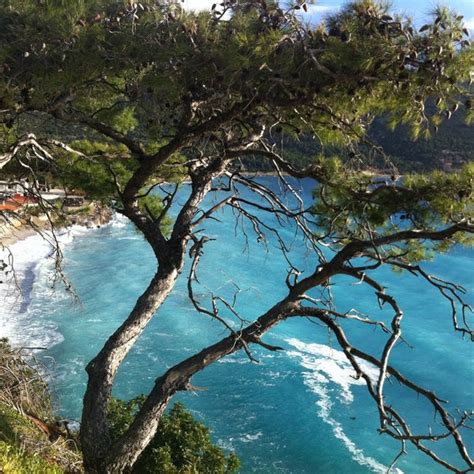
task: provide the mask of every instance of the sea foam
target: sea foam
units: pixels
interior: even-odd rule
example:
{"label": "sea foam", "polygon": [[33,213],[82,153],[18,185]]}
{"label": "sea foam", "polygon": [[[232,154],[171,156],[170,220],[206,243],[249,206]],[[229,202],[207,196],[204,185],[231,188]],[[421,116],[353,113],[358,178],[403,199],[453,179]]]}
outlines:
{"label": "sea foam", "polygon": [[[357,385],[364,385],[365,383],[361,378],[356,380],[354,370],[343,352],[321,344],[313,343],[307,344],[295,338],[286,339],[286,343],[298,350],[286,352],[290,357],[299,359],[301,366],[307,370],[303,372],[304,384],[319,398],[316,402],[318,416],[326,423],[331,426],[334,436],[341,441],[351,455],[352,459],[361,465],[369,468],[372,472],[381,473],[386,473],[388,468],[373,458],[365,455],[363,451],[345,433],[341,424],[332,415],[332,410],[334,403],[331,397],[333,386],[338,391],[337,397],[342,404],[351,404],[355,400],[350,386]],[[359,361],[364,371],[374,380],[378,375],[378,370],[374,367]],[[396,468],[390,471],[399,474],[404,472]]]}
{"label": "sea foam", "polygon": [[[9,246],[0,249],[0,258],[10,265],[5,269],[8,273],[0,285],[0,337],[6,337],[14,346],[21,347],[48,348],[61,342],[63,338],[53,323],[38,319],[35,309],[31,307],[31,294],[34,286],[37,294],[47,293],[52,294],[50,277],[53,271],[54,259],[54,245],[56,240],[62,250],[76,238],[85,235],[90,232],[90,227],[75,225],[56,231],[54,235],[46,231],[42,235],[36,234],[16,242]],[[108,225],[120,228],[126,226],[126,217],[115,215]],[[58,288],[53,297],[60,298],[65,295]]]}
{"label": "sea foam", "polygon": [[32,338],[32,329],[28,315],[30,297],[39,264],[51,255],[52,248],[50,244],[39,235],[34,235],[13,244],[8,248],[3,248],[0,253],[0,258],[10,263],[6,277],[0,286],[0,316],[1,336],[8,337],[12,344],[24,346],[42,346],[45,341],[44,335],[37,334],[37,337]]}

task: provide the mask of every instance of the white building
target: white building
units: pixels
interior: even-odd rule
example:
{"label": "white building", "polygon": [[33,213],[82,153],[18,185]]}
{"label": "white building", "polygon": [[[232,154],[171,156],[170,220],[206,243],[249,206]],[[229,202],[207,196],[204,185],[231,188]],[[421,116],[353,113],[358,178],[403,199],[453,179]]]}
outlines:
{"label": "white building", "polygon": [[28,183],[26,182],[0,180],[0,193],[5,194],[23,194],[28,188]]}

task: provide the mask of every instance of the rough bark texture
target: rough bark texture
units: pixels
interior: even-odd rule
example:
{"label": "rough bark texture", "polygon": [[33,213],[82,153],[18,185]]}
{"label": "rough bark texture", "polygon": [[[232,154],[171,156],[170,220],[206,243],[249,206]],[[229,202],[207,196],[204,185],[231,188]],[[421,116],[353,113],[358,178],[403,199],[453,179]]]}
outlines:
{"label": "rough bark texture", "polygon": [[[158,261],[158,269],[145,292],[138,299],[132,311],[125,321],[107,341],[101,351],[87,366],[88,382],[84,398],[81,428],[81,442],[84,459],[84,465],[87,472],[121,472],[130,468],[155,434],[160,416],[166,407],[169,397],[160,397],[158,402],[153,398],[153,406],[142,424],[146,429],[138,430],[133,441],[133,446],[128,446],[121,438],[112,445],[107,426],[107,408],[111,397],[112,387],[118,368],[157,310],[172,291],[184,264],[184,258],[187,244],[192,235],[193,221],[200,204],[210,189],[212,178],[223,169],[224,163],[220,160],[200,172],[199,169],[193,176],[190,196],[182,208],[176,219],[171,236],[166,240],[158,226],[149,218],[139,211],[133,191],[137,194],[146,174],[139,170],[128,191],[128,196],[124,201],[124,213],[142,232],[154,251]],[[150,407],[151,400],[144,405]]]}
{"label": "rough bark texture", "polygon": [[84,456],[85,469],[92,472],[98,470],[97,461],[105,457],[110,446],[106,420],[107,408],[110,399],[113,382],[118,369],[121,363],[154,314],[172,290],[178,275],[178,269],[165,270],[160,269],[150,283],[147,289],[138,300],[133,310],[127,319],[117,331],[110,337],[101,351],[88,365],[86,369],[89,377],[83,404],[83,413],[81,427],[81,444]]}

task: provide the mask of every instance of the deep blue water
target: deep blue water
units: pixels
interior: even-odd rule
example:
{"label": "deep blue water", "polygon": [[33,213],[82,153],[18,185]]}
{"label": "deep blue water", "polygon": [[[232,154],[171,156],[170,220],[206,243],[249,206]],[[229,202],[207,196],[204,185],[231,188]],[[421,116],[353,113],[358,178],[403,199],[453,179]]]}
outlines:
{"label": "deep blue water", "polygon": [[[236,450],[243,462],[242,472],[331,473],[383,472],[398,452],[398,443],[377,434],[377,412],[364,386],[352,378],[353,373],[336,344],[324,328],[304,319],[295,319],[280,325],[265,337],[265,341],[286,347],[286,352],[271,353],[259,348],[253,350],[261,364],[250,364],[244,354],[234,354],[208,368],[193,379],[193,384],[207,390],[179,395],[179,399],[211,428],[214,440],[224,447]],[[109,226],[85,232],[65,245],[65,268],[81,299],[81,305],[74,305],[66,295],[49,290],[51,263],[46,259],[35,270],[34,284],[28,279],[28,304],[22,318],[10,332],[16,331],[17,339],[39,340],[50,347],[40,355],[47,361],[54,361],[53,385],[60,410],[68,418],[79,419],[86,380],[84,367],[125,317],[153,274],[155,263],[151,252],[139,234],[122,219]],[[449,306],[432,287],[419,279],[382,268],[376,274],[392,294],[399,297],[404,311],[404,337],[411,346],[399,344],[393,354],[393,362],[402,372],[436,391],[454,407],[472,410],[474,395],[472,343],[453,333]],[[209,291],[230,296],[235,290],[234,282],[239,285],[238,309],[247,320],[257,316],[285,294],[286,265],[271,237],[268,252],[256,241],[249,224],[245,224],[249,239],[247,248],[240,222],[237,228],[231,210],[219,213],[220,222],[210,221],[204,226],[206,235],[217,239],[206,244],[198,275],[203,285],[199,288],[201,302],[206,304]],[[155,378],[172,365],[225,335],[224,329],[216,322],[196,313],[188,300],[185,282],[187,266],[175,291],[159,311],[122,366],[117,379],[115,396],[130,398],[151,388]],[[338,309],[343,312],[355,308],[389,321],[390,311],[380,311],[371,288],[340,277],[332,288]],[[474,302],[473,252],[457,248],[425,266],[432,272],[462,284],[471,291],[467,301]],[[435,431],[438,423],[429,407],[394,384],[386,390],[405,411],[415,426],[427,419]],[[351,342],[370,352],[379,355],[384,335],[373,327],[350,323],[346,328]],[[409,453],[396,466],[405,473],[442,472],[439,467],[409,447]],[[312,271],[316,261],[292,228],[287,226],[282,232],[293,241],[292,255],[300,270]],[[455,451],[452,443],[442,442],[441,451],[451,459]],[[312,182],[303,182],[303,191],[307,200],[311,199]],[[276,179],[260,178],[268,185],[276,187]],[[473,435],[468,440],[473,447]]]}

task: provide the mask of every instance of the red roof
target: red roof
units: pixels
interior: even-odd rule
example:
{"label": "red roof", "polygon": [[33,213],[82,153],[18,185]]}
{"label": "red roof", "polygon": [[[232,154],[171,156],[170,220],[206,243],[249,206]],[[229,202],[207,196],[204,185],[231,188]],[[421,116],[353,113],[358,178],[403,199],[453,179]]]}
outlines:
{"label": "red roof", "polygon": [[14,196],[9,199],[8,198],[8,202],[12,202],[20,204],[25,204],[29,203],[36,202],[33,198],[19,194],[15,194]]}
{"label": "red roof", "polygon": [[8,202],[4,203],[6,204],[0,205],[0,211],[15,211],[22,206],[19,205],[14,203]]}
{"label": "red roof", "polygon": [[18,194],[17,194],[12,197],[4,201],[3,204],[0,204],[0,210],[6,211],[14,211],[20,208],[29,203],[35,203],[36,201],[35,199]]}

